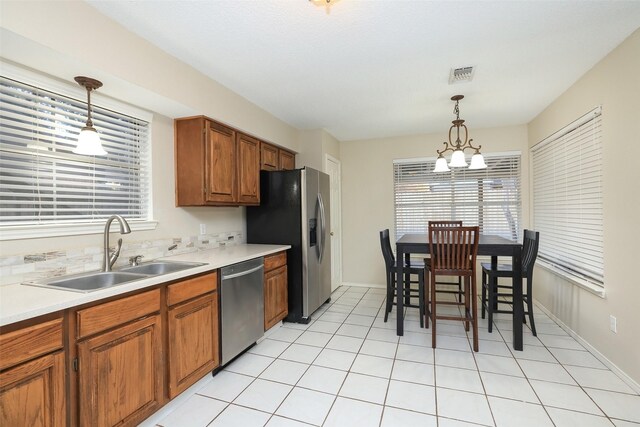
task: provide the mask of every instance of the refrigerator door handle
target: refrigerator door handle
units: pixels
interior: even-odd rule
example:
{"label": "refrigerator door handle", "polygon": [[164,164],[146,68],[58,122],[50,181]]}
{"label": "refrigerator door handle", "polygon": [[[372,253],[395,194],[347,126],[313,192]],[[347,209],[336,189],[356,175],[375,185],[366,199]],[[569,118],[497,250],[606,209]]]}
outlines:
{"label": "refrigerator door handle", "polygon": [[326,233],[325,211],[322,196],[319,192],[318,194],[318,201],[320,216],[320,237],[319,241],[320,245],[319,262],[322,263],[324,253]]}

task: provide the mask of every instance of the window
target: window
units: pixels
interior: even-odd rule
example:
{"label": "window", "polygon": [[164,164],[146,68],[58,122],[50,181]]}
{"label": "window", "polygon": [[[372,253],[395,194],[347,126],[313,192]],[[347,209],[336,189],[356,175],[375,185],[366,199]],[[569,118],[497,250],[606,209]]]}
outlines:
{"label": "window", "polygon": [[602,152],[601,131],[601,109],[597,108],[555,134],[532,147],[533,199],[534,227],[541,235],[539,250],[539,258],[577,279],[602,288],[604,281],[603,254]]}
{"label": "window", "polygon": [[[150,165],[149,122],[144,120],[93,105],[93,121],[100,134],[103,145],[108,154],[104,156],[85,156],[72,153],[80,129],[86,121],[86,100],[79,100],[5,77],[0,75],[0,226],[2,231],[18,228],[46,228],[52,225],[72,225],[101,223],[112,214],[120,214],[133,224],[150,220]],[[78,233],[60,232],[56,235]]]}
{"label": "window", "polygon": [[478,225],[482,233],[502,236],[514,240],[518,238],[520,227],[521,204],[520,185],[520,167],[521,157],[519,153],[507,153],[498,155],[485,155],[487,168],[482,170],[454,169],[449,173],[433,173],[435,159],[411,159],[394,161],[395,227],[397,238],[407,233],[426,233],[429,220],[462,220],[465,225]]}

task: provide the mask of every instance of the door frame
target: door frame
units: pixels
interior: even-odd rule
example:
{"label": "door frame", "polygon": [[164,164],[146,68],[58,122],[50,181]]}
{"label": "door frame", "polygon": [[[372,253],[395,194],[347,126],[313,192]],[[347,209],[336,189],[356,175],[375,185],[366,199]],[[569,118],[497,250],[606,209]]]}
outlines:
{"label": "door frame", "polygon": [[[335,241],[339,252],[338,263],[337,267],[332,264],[332,268],[337,268],[337,279],[338,283],[336,288],[342,285],[342,237],[341,200],[341,162],[336,158],[326,153],[325,154],[325,160],[324,165],[325,173],[328,173],[328,163],[331,162],[337,164],[337,179],[338,183],[337,192],[338,203],[336,210],[338,213],[337,218],[331,217],[331,224],[338,224],[337,228],[339,231]],[[330,201],[332,207],[335,206],[335,200]],[[332,291],[334,290],[332,285]]]}

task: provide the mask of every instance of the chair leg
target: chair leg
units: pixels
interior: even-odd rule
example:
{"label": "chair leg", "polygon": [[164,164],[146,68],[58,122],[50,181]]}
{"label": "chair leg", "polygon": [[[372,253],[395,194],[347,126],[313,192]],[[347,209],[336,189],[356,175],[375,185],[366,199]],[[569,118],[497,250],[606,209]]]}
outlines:
{"label": "chair leg", "polygon": [[482,313],[482,318],[484,319],[485,318],[485,314],[486,308],[485,309],[486,299],[486,279],[487,275],[483,271],[482,276],[482,305],[481,309]]}
{"label": "chair leg", "polygon": [[472,301],[471,289],[470,278],[465,276],[464,281],[464,294],[465,300],[464,305],[465,331],[469,331],[470,324],[469,322],[469,318],[471,307],[471,299]]}
{"label": "chair leg", "polygon": [[418,276],[419,276],[419,285],[418,283],[419,296],[418,300],[419,300],[420,324],[420,327],[423,328],[424,326],[424,316],[425,312],[424,297],[424,273],[425,272],[421,271]]}
{"label": "chair leg", "polygon": [[472,305],[472,317],[473,339],[473,348],[475,352],[478,352],[479,347],[478,338],[478,332],[477,309],[477,289],[476,278],[475,273],[471,278],[471,283]]}
{"label": "chair leg", "polygon": [[436,305],[435,276],[433,273],[431,276],[430,292],[431,294],[431,310],[432,332],[432,348],[436,348]]}
{"label": "chair leg", "polygon": [[489,277],[489,283],[487,288],[488,292],[487,310],[488,314],[488,332],[492,334],[493,320],[494,299],[497,300],[497,296],[495,294],[495,290],[493,286],[493,281]]}
{"label": "chair leg", "polygon": [[532,277],[527,277],[527,305],[529,316],[531,329],[534,336],[537,336],[534,319],[533,307],[532,288]]}
{"label": "chair leg", "polygon": [[429,329],[430,305],[429,307],[430,302],[429,298],[430,286],[430,277],[425,268],[424,276],[425,280],[424,297],[424,316],[425,328]]}
{"label": "chair leg", "polygon": [[462,280],[460,276],[458,276],[458,302],[461,303],[462,293]]}
{"label": "chair leg", "polygon": [[391,275],[393,273],[388,273],[387,276],[387,286],[386,303],[384,321],[386,323],[388,319],[388,315],[392,309],[393,297],[393,288],[392,284]]}

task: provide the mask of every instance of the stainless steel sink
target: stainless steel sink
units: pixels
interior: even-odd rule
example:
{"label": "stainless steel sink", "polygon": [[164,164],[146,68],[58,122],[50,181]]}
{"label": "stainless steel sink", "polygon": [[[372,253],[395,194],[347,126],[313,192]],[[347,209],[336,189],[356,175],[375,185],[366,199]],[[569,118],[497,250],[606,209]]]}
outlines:
{"label": "stainless steel sink", "polygon": [[85,274],[55,278],[46,280],[28,282],[22,283],[26,285],[81,292],[89,292],[155,276],[176,272],[203,265],[204,263],[156,261],[124,268],[117,271],[85,273]]}
{"label": "stainless steel sink", "polygon": [[149,275],[130,273],[132,272],[95,272],[86,274],[52,279],[40,281],[28,282],[23,284],[28,285],[51,288],[81,292],[88,292],[146,278]]}
{"label": "stainless steel sink", "polygon": [[118,270],[124,272],[151,275],[159,275],[171,273],[188,269],[204,265],[206,265],[202,263],[158,261],[144,263],[136,266],[126,267]]}

